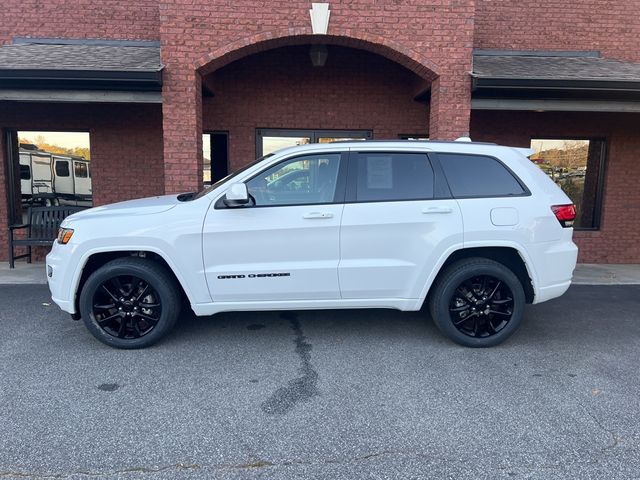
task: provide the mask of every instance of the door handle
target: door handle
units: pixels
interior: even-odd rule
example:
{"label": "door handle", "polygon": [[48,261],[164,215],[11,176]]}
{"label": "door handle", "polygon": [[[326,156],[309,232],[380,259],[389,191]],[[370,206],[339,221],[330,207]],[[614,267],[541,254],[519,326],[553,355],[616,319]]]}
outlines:
{"label": "door handle", "polygon": [[430,207],[422,209],[422,213],[425,214],[443,214],[452,213],[453,209],[450,207]]}
{"label": "door handle", "polygon": [[305,219],[328,219],[333,218],[333,214],[329,212],[311,212],[303,215],[304,220]]}

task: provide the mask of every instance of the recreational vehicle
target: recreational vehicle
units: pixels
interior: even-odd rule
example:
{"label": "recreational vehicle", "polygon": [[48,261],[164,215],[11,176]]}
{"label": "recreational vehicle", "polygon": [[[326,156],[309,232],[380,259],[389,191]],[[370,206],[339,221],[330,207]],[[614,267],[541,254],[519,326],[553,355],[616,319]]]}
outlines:
{"label": "recreational vehicle", "polygon": [[24,204],[48,205],[62,205],[85,206],[90,207],[92,203],[92,196],[90,162],[82,157],[52,153],[40,150],[33,144],[21,144],[19,149],[20,165],[21,196]]}

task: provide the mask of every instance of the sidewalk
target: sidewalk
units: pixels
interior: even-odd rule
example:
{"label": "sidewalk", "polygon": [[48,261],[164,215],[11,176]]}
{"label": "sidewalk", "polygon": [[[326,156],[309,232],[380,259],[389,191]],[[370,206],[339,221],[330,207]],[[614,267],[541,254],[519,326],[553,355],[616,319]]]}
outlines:
{"label": "sidewalk", "polygon": [[[587,285],[610,285],[633,284],[640,284],[640,264],[619,265],[609,264],[579,264],[574,272],[573,283]],[[5,284],[47,284],[43,263],[38,263],[28,264],[24,262],[16,262],[16,269],[10,270],[7,262],[0,262],[0,285]]]}
{"label": "sidewalk", "polygon": [[47,282],[44,263],[36,263],[28,264],[23,261],[16,261],[16,269],[9,269],[9,262],[0,262],[0,285],[13,284],[46,284]]}

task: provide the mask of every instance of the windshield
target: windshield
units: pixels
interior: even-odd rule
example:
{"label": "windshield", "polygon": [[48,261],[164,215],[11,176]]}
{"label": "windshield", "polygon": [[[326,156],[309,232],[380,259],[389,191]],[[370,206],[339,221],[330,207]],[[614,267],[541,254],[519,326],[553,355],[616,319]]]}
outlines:
{"label": "windshield", "polygon": [[200,198],[206,195],[222,184],[233,178],[238,175],[262,161],[274,155],[272,152],[261,157],[229,175],[221,179],[197,193],[193,198],[196,199]]}

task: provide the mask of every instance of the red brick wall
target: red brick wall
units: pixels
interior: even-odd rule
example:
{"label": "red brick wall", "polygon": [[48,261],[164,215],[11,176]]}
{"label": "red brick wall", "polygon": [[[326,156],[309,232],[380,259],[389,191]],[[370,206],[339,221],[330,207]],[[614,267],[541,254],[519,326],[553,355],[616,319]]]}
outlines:
{"label": "red brick wall", "polygon": [[476,9],[474,47],[487,49],[550,50],[600,50],[604,56],[625,60],[640,61],[640,50],[637,46],[640,35],[640,0],[571,0],[567,1],[549,0],[540,0],[521,2],[510,0],[478,0]]}
{"label": "red brick wall", "polygon": [[198,177],[196,163],[185,169],[185,158],[200,157],[198,122],[200,115],[197,93],[198,83],[192,72],[195,67],[205,67],[210,60],[218,67],[240,56],[235,53],[250,54],[266,48],[304,43],[323,42],[372,50],[419,72],[421,66],[425,77],[437,73],[441,79],[437,93],[437,109],[430,112],[433,120],[432,137],[453,138],[468,131],[470,89],[468,73],[470,69],[475,0],[458,0],[443,7],[441,0],[425,0],[399,3],[395,0],[362,0],[330,2],[331,16],[328,36],[312,36],[309,13],[311,2],[298,0],[278,0],[266,3],[244,0],[229,2],[225,0],[196,0],[178,3],[167,0],[160,2],[162,57],[166,67],[164,89],[165,100],[164,111],[166,191],[175,191],[193,188]]}
{"label": "red brick wall", "polygon": [[231,168],[236,169],[256,158],[255,128],[372,130],[375,138],[398,138],[399,134],[427,134],[429,118],[428,105],[414,101],[420,81],[414,73],[383,57],[365,51],[340,47],[329,47],[327,64],[323,67],[312,67],[308,47],[298,46],[270,50],[235,62],[210,75],[210,81],[215,91],[214,98],[204,98],[203,115],[204,130],[229,130]]}
{"label": "red brick wall", "polygon": [[487,141],[516,146],[530,146],[530,138],[545,138],[565,135],[579,138],[592,137],[606,137],[608,142],[608,154],[605,170],[604,198],[600,231],[575,231],[574,238],[580,249],[579,261],[589,263],[640,263],[640,243],[637,238],[640,233],[640,189],[637,184],[640,177],[640,163],[637,156],[640,151],[640,136],[638,130],[640,114],[572,113],[503,112],[473,111],[471,119],[472,138],[477,141]]}
{"label": "red brick wall", "polygon": [[159,40],[159,2],[155,0],[2,0],[0,8],[0,44],[9,43],[13,37],[90,38],[144,40]]}
{"label": "red brick wall", "polygon": [[[0,102],[0,129],[66,131],[64,130],[89,131],[92,160],[92,184],[95,205],[160,194],[164,192],[161,109],[159,105],[98,105],[52,104],[25,104]],[[0,261],[7,259],[7,239],[6,234],[7,214],[5,170],[5,147],[0,152],[0,217],[2,224],[0,228]]]}

